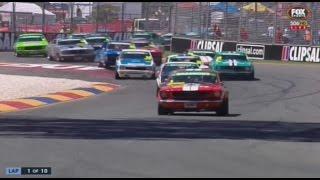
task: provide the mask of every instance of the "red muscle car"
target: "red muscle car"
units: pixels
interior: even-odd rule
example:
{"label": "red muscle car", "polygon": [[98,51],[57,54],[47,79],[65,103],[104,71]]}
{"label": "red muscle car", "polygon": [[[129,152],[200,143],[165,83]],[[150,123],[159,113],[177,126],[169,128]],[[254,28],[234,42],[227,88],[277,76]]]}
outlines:
{"label": "red muscle car", "polygon": [[185,70],[180,70],[175,72],[169,77],[167,82],[160,89],[158,93],[158,115],[165,115],[170,114],[177,111],[194,111],[198,112],[203,111],[215,111],[217,115],[227,115],[229,112],[229,105],[228,92],[223,85],[223,83],[221,82],[218,74],[209,70],[193,69],[189,69]]}

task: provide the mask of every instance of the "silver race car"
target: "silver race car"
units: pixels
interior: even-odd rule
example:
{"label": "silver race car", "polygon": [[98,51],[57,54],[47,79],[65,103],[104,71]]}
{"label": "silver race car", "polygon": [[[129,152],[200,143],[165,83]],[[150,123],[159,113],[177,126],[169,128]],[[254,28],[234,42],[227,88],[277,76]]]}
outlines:
{"label": "silver race car", "polygon": [[51,43],[49,44],[48,49],[48,59],[51,60],[59,61],[76,60],[85,60],[93,62],[95,58],[95,52],[93,47],[89,45],[88,44],[85,40],[81,39],[56,39]]}

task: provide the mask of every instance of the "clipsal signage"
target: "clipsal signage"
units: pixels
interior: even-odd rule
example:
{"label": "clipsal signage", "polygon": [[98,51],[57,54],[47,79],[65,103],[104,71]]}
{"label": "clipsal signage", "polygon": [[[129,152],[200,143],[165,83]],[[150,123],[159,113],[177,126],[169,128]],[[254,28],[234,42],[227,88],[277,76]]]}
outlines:
{"label": "clipsal signage", "polygon": [[295,8],[290,8],[288,11],[288,16],[292,19],[306,19],[311,18],[311,10],[307,9],[308,8],[298,7],[293,7]]}
{"label": "clipsal signage", "polygon": [[221,52],[223,47],[224,42],[218,41],[201,40],[192,40],[190,45],[190,49],[195,50],[213,50],[211,51]]}
{"label": "clipsal signage", "polygon": [[295,46],[283,46],[282,55],[282,60],[285,61],[300,61],[311,62],[315,62],[319,63],[320,61],[320,47],[313,47]]}

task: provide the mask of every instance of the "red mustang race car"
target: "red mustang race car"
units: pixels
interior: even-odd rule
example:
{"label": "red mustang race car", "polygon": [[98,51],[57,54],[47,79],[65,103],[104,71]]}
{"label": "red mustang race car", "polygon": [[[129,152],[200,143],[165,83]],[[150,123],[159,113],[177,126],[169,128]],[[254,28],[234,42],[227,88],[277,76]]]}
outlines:
{"label": "red mustang race car", "polygon": [[158,47],[154,45],[149,41],[147,40],[137,39],[135,40],[134,40],[130,43],[133,43],[137,49],[143,49],[150,50],[151,53],[155,64],[158,66],[160,66],[162,64],[162,60],[163,54],[162,50]]}
{"label": "red mustang race car", "polygon": [[215,72],[209,70],[193,69],[188,69],[184,70],[180,70],[173,73],[169,78],[166,84],[161,87],[158,93],[158,115],[165,115],[170,114],[176,111],[215,111],[217,115],[227,115],[229,112],[229,105],[228,92],[225,88],[220,80],[219,75]]}

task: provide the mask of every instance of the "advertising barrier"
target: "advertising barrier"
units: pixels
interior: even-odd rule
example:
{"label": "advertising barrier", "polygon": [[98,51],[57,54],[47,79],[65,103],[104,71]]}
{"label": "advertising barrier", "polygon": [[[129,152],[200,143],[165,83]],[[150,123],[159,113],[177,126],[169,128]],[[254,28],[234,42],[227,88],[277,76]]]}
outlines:
{"label": "advertising barrier", "polygon": [[236,49],[238,51],[245,52],[247,55],[249,59],[253,59],[262,60],[264,59],[265,51],[265,47],[264,45],[260,45],[244,44],[237,44]]}
{"label": "advertising barrier", "polygon": [[311,62],[315,62],[319,63],[320,61],[320,47],[312,46],[283,46],[281,60],[286,61],[292,61]]}
{"label": "advertising barrier", "polygon": [[190,49],[209,50],[218,51],[216,52],[225,51],[241,51],[247,53],[249,59],[258,60],[282,60],[283,45],[273,45],[255,44],[239,43],[231,41],[208,40],[198,39],[191,39],[187,38],[173,37],[171,45],[171,51],[176,53],[180,53],[188,51]]}

